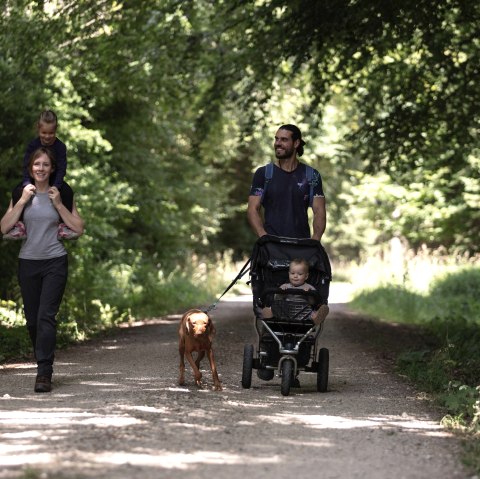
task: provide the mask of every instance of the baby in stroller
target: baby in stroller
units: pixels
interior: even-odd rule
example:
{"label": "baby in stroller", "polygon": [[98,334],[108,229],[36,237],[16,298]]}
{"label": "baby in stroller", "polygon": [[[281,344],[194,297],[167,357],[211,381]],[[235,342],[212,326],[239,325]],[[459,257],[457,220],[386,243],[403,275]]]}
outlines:
{"label": "baby in stroller", "polygon": [[[288,274],[289,278],[289,283],[285,283],[279,286],[281,290],[293,289],[299,289],[305,291],[315,291],[315,288],[310,284],[306,282],[309,275],[309,264],[307,260],[300,258],[296,258],[290,261]],[[325,319],[329,312],[329,308],[327,304],[322,304],[318,307],[315,308],[315,302],[310,298],[309,298],[313,308],[309,318],[317,325],[320,325]],[[271,307],[267,306],[262,309],[263,317],[267,319],[274,316]]]}
{"label": "baby in stroller", "polygon": [[320,243],[309,238],[297,239],[265,235],[257,240],[252,254],[251,277],[256,331],[258,335],[258,345],[255,349],[254,344],[245,344],[242,372],[242,388],[251,388],[253,368],[257,371],[257,377],[263,381],[273,380],[276,370],[281,380],[281,395],[288,395],[291,387],[299,387],[298,375],[300,371],[317,374],[317,391],[326,393],[328,384],[329,352],[327,348],[320,346],[319,338],[323,328],[323,323],[329,311],[327,304],[331,271],[328,255]]}

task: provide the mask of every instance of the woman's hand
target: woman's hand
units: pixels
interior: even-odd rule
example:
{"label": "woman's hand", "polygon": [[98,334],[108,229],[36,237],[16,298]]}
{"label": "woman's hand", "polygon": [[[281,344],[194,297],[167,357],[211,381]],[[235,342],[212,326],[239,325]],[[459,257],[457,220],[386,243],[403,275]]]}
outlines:
{"label": "woman's hand", "polygon": [[20,204],[25,205],[29,202],[31,198],[35,195],[36,189],[35,185],[31,184],[28,184],[23,188],[22,195],[18,201]]}
{"label": "woman's hand", "polygon": [[36,189],[35,185],[29,184],[23,188],[21,197],[18,200],[14,206],[12,199],[6,212],[0,221],[0,230],[2,234],[8,233],[20,219],[22,213],[24,208],[34,195],[35,195]]}
{"label": "woman's hand", "polygon": [[53,186],[49,188],[48,193],[49,197],[52,202],[53,206],[57,209],[62,203],[60,193],[57,187]]}

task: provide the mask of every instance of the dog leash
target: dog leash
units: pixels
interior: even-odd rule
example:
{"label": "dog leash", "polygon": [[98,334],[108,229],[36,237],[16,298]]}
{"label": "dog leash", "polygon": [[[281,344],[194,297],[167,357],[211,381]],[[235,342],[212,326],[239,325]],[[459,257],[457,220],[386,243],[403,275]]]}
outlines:
{"label": "dog leash", "polygon": [[249,267],[248,267],[251,262],[251,258],[249,258],[235,278],[218,299],[205,310],[204,311],[207,315],[210,311],[214,310],[221,299],[234,285],[237,281],[243,277],[250,269]]}

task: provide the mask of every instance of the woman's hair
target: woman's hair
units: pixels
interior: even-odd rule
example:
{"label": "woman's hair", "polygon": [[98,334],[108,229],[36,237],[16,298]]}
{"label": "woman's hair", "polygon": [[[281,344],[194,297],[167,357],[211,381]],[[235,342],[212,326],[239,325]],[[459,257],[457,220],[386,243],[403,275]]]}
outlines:
{"label": "woman's hair", "polygon": [[30,157],[28,166],[28,170],[31,176],[32,168],[33,164],[36,159],[43,155],[46,155],[50,160],[52,168],[52,172],[55,170],[56,166],[56,162],[55,157],[53,153],[49,148],[43,147],[39,147],[38,149],[34,150]]}
{"label": "woman's hair", "polygon": [[58,121],[57,116],[53,111],[49,110],[45,110],[40,113],[39,118],[37,123],[38,125],[41,123],[55,124],[55,127],[59,126],[58,125]]}
{"label": "woman's hair", "polygon": [[303,155],[305,142],[302,138],[302,135],[300,130],[296,125],[290,124],[281,125],[279,129],[287,130],[291,132],[292,134],[292,139],[293,141],[300,140],[300,144],[297,149],[297,153],[300,158]]}
{"label": "woman's hair", "polygon": [[309,264],[307,260],[300,258],[295,258],[297,259],[292,259],[290,262],[290,266],[293,265],[303,265],[307,274],[309,271]]}

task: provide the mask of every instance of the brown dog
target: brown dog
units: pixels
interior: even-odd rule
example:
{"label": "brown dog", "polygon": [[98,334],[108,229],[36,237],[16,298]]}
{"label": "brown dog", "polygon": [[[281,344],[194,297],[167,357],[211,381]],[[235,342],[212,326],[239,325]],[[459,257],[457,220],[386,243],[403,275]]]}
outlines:
{"label": "brown dog", "polygon": [[[211,318],[204,312],[194,309],[185,313],[180,321],[179,334],[180,374],[178,383],[182,386],[185,382],[185,366],[184,357],[186,357],[193,370],[195,378],[196,385],[202,387],[202,375],[199,369],[200,362],[207,353],[210,364],[215,390],[222,391],[222,386],[217,373],[212,346],[212,342],[215,334],[215,329]],[[194,361],[192,354],[196,350],[198,358]]]}

